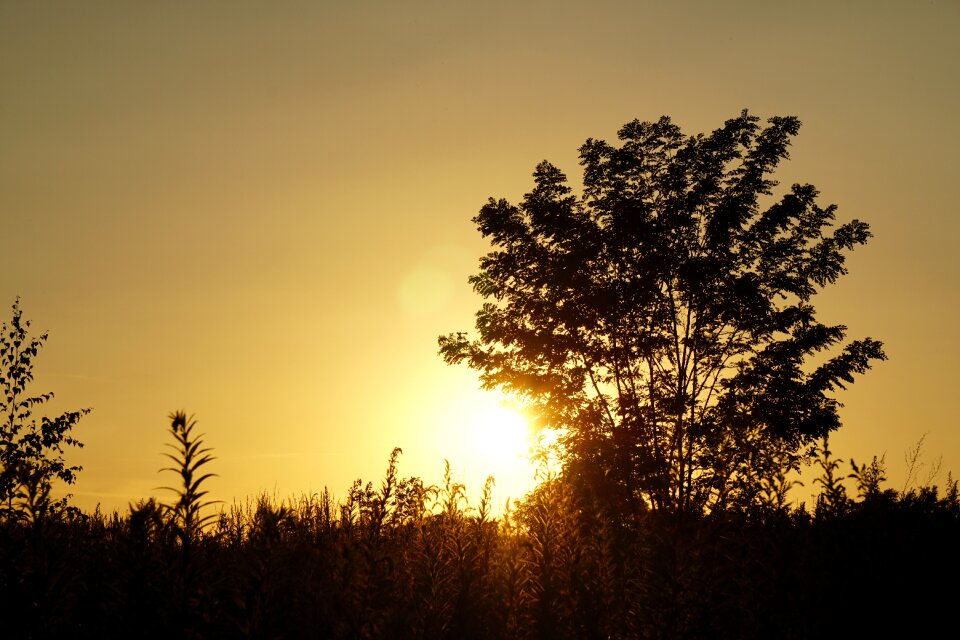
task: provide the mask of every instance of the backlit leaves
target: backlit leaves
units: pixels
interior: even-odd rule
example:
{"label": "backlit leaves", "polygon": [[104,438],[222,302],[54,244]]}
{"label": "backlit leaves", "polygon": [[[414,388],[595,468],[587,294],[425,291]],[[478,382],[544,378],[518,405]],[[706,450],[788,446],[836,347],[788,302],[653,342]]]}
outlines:
{"label": "backlit leaves", "polygon": [[[535,167],[533,188],[518,205],[491,198],[473,221],[493,245],[470,282],[485,301],[477,315],[475,340],[461,333],[440,337],[440,352],[448,363],[465,362],[479,371],[483,385],[526,398],[549,424],[570,430],[568,462],[628,465],[629,491],[655,507],[683,509],[712,503],[735,478],[713,467],[718,443],[746,441],[728,432],[766,433],[764,437],[785,440],[795,451],[839,426],[836,401],[830,394],[884,356],[880,342],[868,339],[843,345],[846,327],[819,324],[811,301],[819,289],[846,273],[845,253],[870,239],[869,226],[857,220],[833,228],[837,207],[817,205],[818,192],[812,185],[794,185],[775,200],[773,172],[788,155],[788,148],[801,123],[794,117],[771,117],[765,124],[745,111],[708,135],[685,136],[666,116],[655,122],[631,121],[619,131],[620,147],[590,138],[580,149],[584,188],[581,197],[573,194],[562,171],[545,161]],[[838,348],[841,352],[812,369],[811,360]]]}

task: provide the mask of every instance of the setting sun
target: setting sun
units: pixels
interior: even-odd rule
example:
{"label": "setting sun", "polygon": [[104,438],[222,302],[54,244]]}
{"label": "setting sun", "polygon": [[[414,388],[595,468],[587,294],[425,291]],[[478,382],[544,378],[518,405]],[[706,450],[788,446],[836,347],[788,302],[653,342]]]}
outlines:
{"label": "setting sun", "polygon": [[529,465],[530,432],[527,421],[523,415],[501,403],[492,403],[488,406],[480,405],[474,415],[469,417],[470,423],[469,439],[473,456],[491,468],[497,467],[503,469]]}
{"label": "setting sun", "polygon": [[[534,485],[535,468],[530,458],[530,448],[534,439],[528,420],[520,410],[515,408],[500,394],[476,389],[467,389],[450,395],[429,418],[432,427],[420,436],[431,444],[430,449],[440,452],[450,463],[453,480],[465,484],[471,504],[476,504],[487,476],[493,476],[495,480],[493,499],[498,510],[504,506],[506,500],[522,498]],[[426,460],[432,468],[437,460]],[[420,457],[413,450],[411,458]]]}

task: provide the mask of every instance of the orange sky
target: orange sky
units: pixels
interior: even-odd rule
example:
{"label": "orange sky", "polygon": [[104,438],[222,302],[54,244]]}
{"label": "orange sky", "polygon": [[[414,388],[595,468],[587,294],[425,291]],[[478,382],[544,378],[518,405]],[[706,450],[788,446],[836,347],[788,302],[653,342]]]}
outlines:
{"label": "orange sky", "polygon": [[[960,130],[960,6],[953,2],[806,2],[788,9],[765,2],[434,2],[1,3],[0,11],[0,303],[6,311],[19,294],[27,317],[52,336],[39,359],[35,391],[56,391],[53,409],[94,408],[75,433],[87,446],[67,459],[85,466],[74,492],[79,506],[124,507],[130,499],[160,494],[167,413],[180,407],[195,414],[215,454],[213,496],[228,500],[266,490],[282,497],[327,486],[341,496],[354,477],[379,480],[392,446],[404,447],[400,473],[438,482],[447,456],[457,477],[476,487],[485,474],[474,454],[477,406],[486,403],[470,370],[446,367],[436,354],[437,334],[470,327],[479,301],[465,282],[486,246],[469,220],[490,195],[517,201],[530,186],[533,167],[545,157],[577,178],[576,148],[588,137],[612,139],[623,122],[669,115],[689,133],[711,130],[746,107],[759,116],[796,114],[805,123],[780,180],[813,182],[842,219],[868,220],[877,236],[848,262],[852,273],[818,300],[823,320],[849,324],[851,337],[881,338],[890,357],[842,395],[846,425],[831,441],[838,456],[860,460],[886,452],[892,487],[903,483],[903,453],[926,434],[928,461],[943,453],[943,469],[960,471],[953,371],[960,358],[957,238]],[[522,484],[503,480],[500,498]]]}

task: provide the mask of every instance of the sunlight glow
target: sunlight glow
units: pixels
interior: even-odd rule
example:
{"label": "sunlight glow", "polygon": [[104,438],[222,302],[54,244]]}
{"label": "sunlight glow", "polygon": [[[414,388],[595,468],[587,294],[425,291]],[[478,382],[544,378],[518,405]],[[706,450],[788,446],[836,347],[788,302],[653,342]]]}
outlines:
{"label": "sunlight glow", "polygon": [[501,404],[496,404],[482,409],[470,417],[470,435],[474,455],[487,461],[496,466],[507,464],[525,463],[529,448],[529,429],[526,419],[519,413]]}
{"label": "sunlight glow", "polygon": [[528,421],[521,411],[510,407],[498,393],[475,390],[452,396],[443,409],[442,425],[456,424],[456,429],[444,429],[444,442],[438,443],[449,461],[456,481],[466,483],[471,502],[475,505],[486,477],[495,477],[494,502],[500,508],[507,499],[522,498],[534,485],[535,467],[530,458],[530,449],[534,438]]}

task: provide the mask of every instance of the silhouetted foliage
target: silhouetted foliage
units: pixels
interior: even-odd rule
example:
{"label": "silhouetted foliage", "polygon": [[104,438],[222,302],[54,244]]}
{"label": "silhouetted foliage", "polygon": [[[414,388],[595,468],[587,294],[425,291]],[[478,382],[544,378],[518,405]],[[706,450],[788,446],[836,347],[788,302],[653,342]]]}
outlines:
{"label": "silhouetted foliage", "polygon": [[832,229],[836,206],[819,206],[814,186],[797,184],[773,201],[773,174],[801,125],[795,117],[771,117],[765,126],[745,111],[708,135],[685,136],[666,116],[655,122],[630,122],[619,131],[621,147],[590,139],[581,148],[583,196],[573,195],[562,172],[544,160],[534,171],[535,187],[518,206],[492,198],[473,220],[493,246],[470,283],[486,301],[477,314],[475,340],[459,332],[439,338],[440,352],[448,363],[464,362],[478,370],[485,388],[499,388],[526,399],[549,426],[563,430],[568,474],[580,475],[596,496],[622,510],[654,509],[672,512],[696,512],[782,500],[786,470],[796,467],[810,446],[840,426],[834,394],[884,355],[881,343],[870,338],[844,343],[846,326],[820,324],[812,302],[818,291],[845,273],[845,254],[871,237],[867,224],[856,219]]}
{"label": "silhouetted foliage", "polygon": [[[203,499],[209,492],[202,488],[204,482],[217,474],[202,472],[213,458],[209,448],[204,448],[201,435],[194,433],[196,422],[191,415],[189,419],[184,411],[170,413],[170,432],[176,444],[167,444],[175,453],[164,453],[175,465],[161,470],[177,473],[181,483],[179,487],[162,487],[177,494],[177,501],[172,505],[163,505],[161,509],[163,530],[177,543],[175,568],[177,577],[172,595],[178,603],[175,619],[176,628],[190,636],[202,623],[197,614],[206,610],[204,604],[209,592],[207,588],[210,578],[205,569],[205,563],[197,556],[204,553],[205,529],[217,517],[213,514],[202,515],[202,510],[215,503]],[[147,504],[146,516],[152,517],[153,505]]]}
{"label": "silhouetted foliage", "polygon": [[[492,200],[475,220],[497,249],[483,260],[473,286],[491,301],[478,313],[478,340],[456,333],[440,340],[444,357],[480,369],[484,384],[521,394],[536,405],[548,424],[565,430],[565,471],[555,475],[543,463],[536,488],[497,517],[491,513],[492,477],[474,506],[447,464],[440,485],[399,475],[400,448],[392,450],[380,484],[357,479],[339,501],[328,491],[284,501],[262,495],[205,515],[210,452],[184,411],[170,414],[174,504],[141,499],[120,515],[49,507],[50,481],[72,482],[76,470],[61,459],[70,430],[85,410],[37,425],[30,410],[51,396],[24,399],[34,356],[47,335],[30,339],[16,303],[12,323],[3,327],[2,481],[4,517],[0,517],[0,636],[14,638],[277,638],[495,640],[886,637],[895,628],[921,638],[954,625],[955,591],[943,585],[960,571],[960,487],[950,476],[943,491],[934,484],[938,463],[922,479],[921,440],[907,456],[908,474],[902,491],[885,488],[884,457],[845,468],[829,449],[829,434],[839,426],[833,393],[884,356],[879,342],[868,339],[842,345],[846,328],[817,323],[811,298],[844,272],[844,253],[870,237],[866,224],[854,221],[827,234],[835,209],[817,207],[813,187],[796,186],[778,202],[761,207],[775,183],[769,178],[800,124],[793,118],[772,118],[765,129],[745,112],[708,136],[684,137],[668,119],[625,126],[620,149],[592,140],[581,149],[586,191],[580,200],[570,195],[561,173],[545,162],[537,168],[535,188],[519,207]],[[790,474],[805,453],[821,468],[813,511],[789,505]]]}
{"label": "silhouetted foliage", "polygon": [[[264,495],[224,509],[208,532],[193,539],[192,572],[182,574],[183,544],[167,509],[150,499],[133,504],[125,515],[61,513],[40,530],[21,520],[0,521],[0,615],[3,637],[138,638],[251,638],[492,639],[777,638],[885,637],[890,629],[908,627],[918,638],[953,622],[954,594],[942,579],[960,572],[960,501],[956,482],[949,481],[944,493],[929,484],[903,492],[885,489],[875,471],[856,499],[836,494],[844,503],[831,511],[760,507],[751,512],[726,510],[679,519],[655,510],[618,518],[594,507],[582,491],[564,477],[546,477],[536,490],[497,519],[489,515],[489,487],[479,504],[471,506],[448,470],[439,487],[399,476],[396,449],[381,484],[360,481],[337,503],[328,491],[281,502]],[[826,458],[837,479],[841,468]]]}
{"label": "silhouetted foliage", "polygon": [[13,304],[11,321],[3,323],[0,333],[0,518],[24,518],[36,523],[51,511],[61,510],[67,506],[67,498],[53,500],[50,495],[54,480],[72,484],[81,468],[77,466],[68,466],[64,458],[64,446],[83,447],[81,443],[71,435],[72,429],[90,409],[62,413],[54,419],[33,415],[39,406],[53,398],[52,392],[31,396],[28,389],[33,380],[34,360],[48,337],[47,333],[32,337],[29,332],[30,321],[23,319],[18,298]]}
{"label": "silhouetted foliage", "polygon": [[175,534],[182,544],[186,545],[199,536],[207,524],[216,517],[212,514],[202,515],[200,510],[215,503],[202,500],[209,493],[200,486],[208,479],[217,475],[212,473],[200,473],[201,469],[215,458],[210,454],[211,449],[203,447],[201,436],[192,432],[197,423],[191,415],[189,419],[184,411],[170,413],[170,432],[177,444],[167,444],[175,453],[164,453],[176,466],[163,468],[162,471],[171,471],[179,475],[181,482],[180,487],[162,487],[177,494],[178,499],[174,504],[166,508],[171,526]]}

